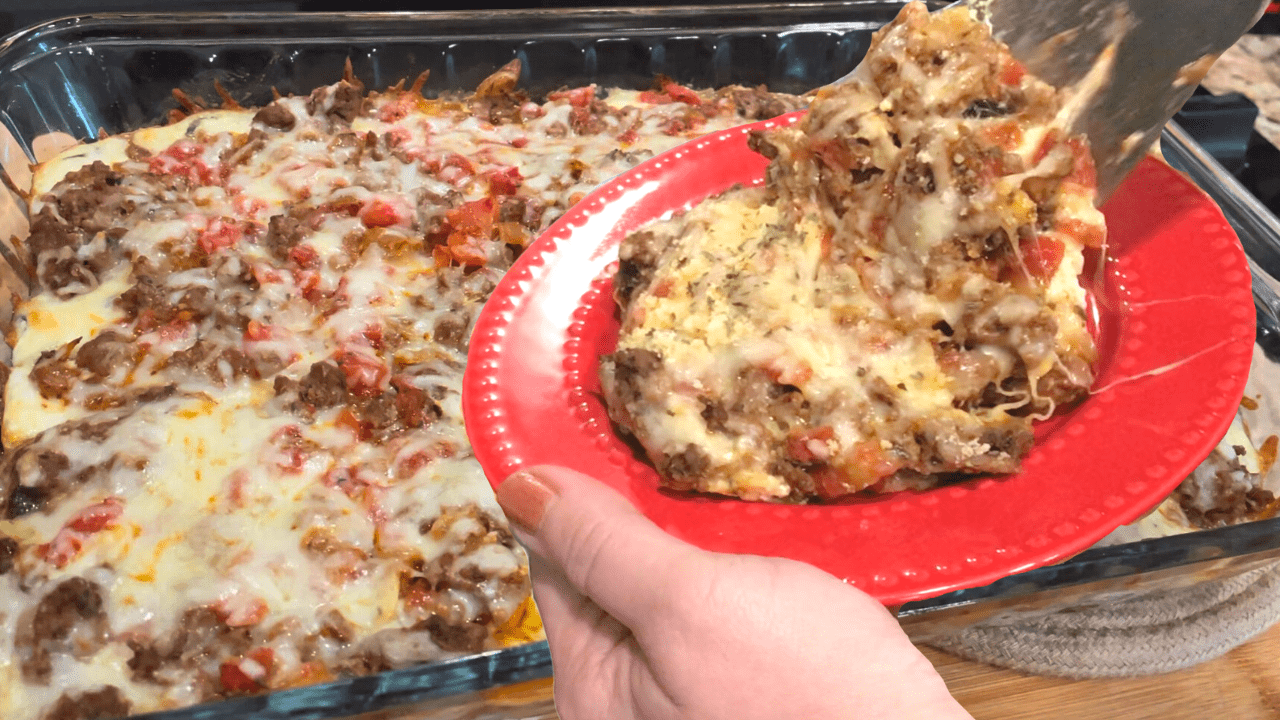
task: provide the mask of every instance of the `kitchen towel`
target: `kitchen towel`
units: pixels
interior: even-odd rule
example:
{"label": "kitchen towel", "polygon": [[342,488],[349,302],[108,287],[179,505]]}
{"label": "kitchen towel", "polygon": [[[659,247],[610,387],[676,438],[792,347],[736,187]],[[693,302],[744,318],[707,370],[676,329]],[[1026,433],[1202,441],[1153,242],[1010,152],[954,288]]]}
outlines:
{"label": "kitchen towel", "polygon": [[1280,561],[1236,575],[1185,588],[1156,590],[1110,604],[1066,609],[1011,624],[968,627],[952,635],[930,640],[929,644],[964,658],[1035,674],[1077,678],[1127,677],[1163,673],[1186,668],[1219,656],[1261,633],[1280,619]]}

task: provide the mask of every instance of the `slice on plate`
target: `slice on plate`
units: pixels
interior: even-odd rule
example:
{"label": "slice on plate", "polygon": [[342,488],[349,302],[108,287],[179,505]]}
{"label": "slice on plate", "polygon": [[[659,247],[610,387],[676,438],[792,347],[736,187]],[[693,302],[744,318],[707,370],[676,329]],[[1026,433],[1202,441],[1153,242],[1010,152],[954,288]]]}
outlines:
{"label": "slice on plate", "polygon": [[612,421],[639,440],[668,487],[776,501],[828,500],[854,493],[928,487],[949,476],[1015,472],[1032,443],[1032,422],[1087,395],[1096,351],[1085,320],[1086,295],[1079,282],[1084,249],[1105,243],[1105,223],[1094,206],[1095,178],[1086,140],[1067,134],[1066,94],[1030,76],[964,7],[931,14],[915,3],[876,36],[866,58],[850,81],[820,91],[802,123],[755,136],[752,147],[772,160],[763,187],[734,189],[632,234],[622,243],[615,293],[622,315],[618,349],[601,362],[601,381]]}

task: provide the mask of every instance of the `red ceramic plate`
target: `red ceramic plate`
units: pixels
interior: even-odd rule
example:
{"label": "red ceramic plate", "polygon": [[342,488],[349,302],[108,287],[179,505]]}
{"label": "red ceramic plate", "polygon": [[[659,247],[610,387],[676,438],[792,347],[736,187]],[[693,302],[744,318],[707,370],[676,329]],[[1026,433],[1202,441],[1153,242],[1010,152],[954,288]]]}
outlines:
{"label": "red ceramic plate", "polygon": [[663,154],[598,188],[544,233],[508,272],[477,321],[464,382],[464,410],[476,455],[494,484],[525,465],[549,463],[576,468],[616,488],[667,532],[710,550],[790,557],[813,564],[860,587],[890,605],[974,586],[1071,556],[1157,504],[1212,450],[1236,412],[1250,365],[1255,324],[1246,257],[1219,209],[1183,177],[1155,159],[1144,159],[1104,208],[1111,233],[1105,272],[1086,272],[1095,300],[1100,358],[1093,395],[1073,410],[1037,425],[1037,443],[1017,476],[981,479],[919,493],[902,493],[828,506],[777,505],[659,492],[657,474],[615,435],[598,394],[597,358],[615,348],[617,323],[610,290],[619,241],[631,230],[737,183],[759,184],[767,162],[745,146],[749,131],[795,122],[794,115],[717,133]]}

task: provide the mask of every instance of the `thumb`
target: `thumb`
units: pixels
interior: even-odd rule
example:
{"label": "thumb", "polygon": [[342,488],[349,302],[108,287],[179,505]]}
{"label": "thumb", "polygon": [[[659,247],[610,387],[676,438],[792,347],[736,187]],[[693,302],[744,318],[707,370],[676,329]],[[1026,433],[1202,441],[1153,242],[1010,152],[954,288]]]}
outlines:
{"label": "thumb", "polygon": [[514,530],[530,551],[561,572],[570,584],[611,616],[633,630],[668,606],[679,578],[705,570],[706,553],[667,534],[639,512],[619,493],[599,482],[573,470],[551,466],[537,466],[518,471],[498,486],[497,500],[512,521]]}

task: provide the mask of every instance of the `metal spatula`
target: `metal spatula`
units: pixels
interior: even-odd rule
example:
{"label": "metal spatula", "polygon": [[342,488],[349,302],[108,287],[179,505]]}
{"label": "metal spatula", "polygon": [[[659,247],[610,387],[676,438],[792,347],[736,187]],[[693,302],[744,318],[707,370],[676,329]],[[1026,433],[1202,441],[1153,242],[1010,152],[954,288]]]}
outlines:
{"label": "metal spatula", "polygon": [[1162,128],[1190,96],[1216,58],[1239,39],[1260,16],[1268,3],[1263,0],[969,0],[970,7],[992,27],[995,36],[1010,46],[1012,53],[1039,77],[1061,88],[1081,81],[1099,61],[1112,63],[1104,85],[1087,98],[1074,131],[1082,131],[1089,137],[1098,171],[1099,201],[1105,200],[1156,140]]}

